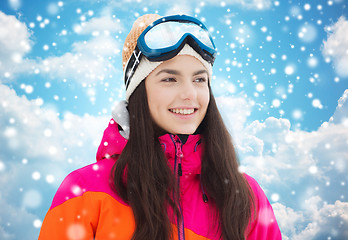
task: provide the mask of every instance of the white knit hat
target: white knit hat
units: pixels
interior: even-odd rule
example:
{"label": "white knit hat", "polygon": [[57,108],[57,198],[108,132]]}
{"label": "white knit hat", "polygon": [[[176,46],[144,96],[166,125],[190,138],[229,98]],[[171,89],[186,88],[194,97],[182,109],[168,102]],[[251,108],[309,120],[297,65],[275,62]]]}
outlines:
{"label": "white knit hat", "polygon": [[[161,17],[156,14],[147,14],[138,18],[133,25],[131,30],[126,39],[123,50],[122,54],[123,60],[123,65],[124,77],[126,73],[126,67],[136,46],[138,38],[141,34],[146,28],[148,26],[155,21]],[[133,75],[129,81],[129,84],[126,90],[126,101],[128,102],[131,95],[139,84],[156,68],[164,61],[152,62],[148,60],[145,56],[143,56]],[[209,75],[210,80],[212,76],[212,65],[207,61],[202,58],[192,47],[186,44],[177,55],[189,55],[194,57],[200,61],[204,66],[207,70]]]}

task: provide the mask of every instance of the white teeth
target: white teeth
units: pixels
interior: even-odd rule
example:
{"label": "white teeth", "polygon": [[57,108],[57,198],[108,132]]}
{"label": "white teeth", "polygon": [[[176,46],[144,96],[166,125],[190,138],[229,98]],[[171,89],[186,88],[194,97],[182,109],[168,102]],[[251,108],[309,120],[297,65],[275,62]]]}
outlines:
{"label": "white teeth", "polygon": [[171,109],[169,110],[175,113],[185,115],[192,114],[194,111],[194,109]]}

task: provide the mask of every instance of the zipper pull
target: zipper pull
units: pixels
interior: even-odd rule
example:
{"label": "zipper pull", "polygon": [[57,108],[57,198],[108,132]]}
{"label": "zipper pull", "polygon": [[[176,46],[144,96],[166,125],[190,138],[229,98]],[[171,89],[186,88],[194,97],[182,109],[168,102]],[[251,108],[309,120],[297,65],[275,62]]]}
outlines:
{"label": "zipper pull", "polygon": [[181,143],[178,141],[177,143],[176,141],[177,154],[176,152],[177,157],[181,158],[179,159],[183,158],[183,155],[181,147]]}
{"label": "zipper pull", "polygon": [[175,141],[176,149],[176,156],[177,156],[179,160],[178,167],[178,175],[181,176],[182,176],[182,166],[181,161],[184,155],[183,156],[182,149],[182,145],[180,140],[179,138]]}
{"label": "zipper pull", "polygon": [[182,170],[181,163],[178,163],[178,175],[181,176],[182,176]]}

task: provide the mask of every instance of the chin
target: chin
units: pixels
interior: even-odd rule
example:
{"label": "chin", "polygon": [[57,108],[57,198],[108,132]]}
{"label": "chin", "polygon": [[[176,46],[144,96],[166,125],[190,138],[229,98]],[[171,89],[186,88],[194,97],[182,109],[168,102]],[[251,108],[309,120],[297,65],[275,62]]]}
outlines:
{"label": "chin", "polygon": [[173,134],[187,134],[189,135],[194,134],[197,128],[193,129],[183,129],[185,130],[181,129],[177,131],[173,131]]}

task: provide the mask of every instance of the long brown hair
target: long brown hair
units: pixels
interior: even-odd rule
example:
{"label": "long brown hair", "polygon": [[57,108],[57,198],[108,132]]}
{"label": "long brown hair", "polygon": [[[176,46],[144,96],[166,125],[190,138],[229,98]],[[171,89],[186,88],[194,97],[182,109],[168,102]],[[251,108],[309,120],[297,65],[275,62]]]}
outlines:
{"label": "long brown hair", "polygon": [[[167,160],[159,143],[156,129],[150,115],[144,81],[143,80],[130,97],[128,107],[130,118],[130,134],[127,144],[113,167],[112,175],[116,191],[125,202],[129,203],[134,213],[136,228],[132,238],[134,240],[172,239],[172,233],[171,220],[167,213],[168,206],[172,208],[175,215],[179,217],[177,204],[177,199],[173,199],[173,191],[178,199],[178,190],[173,172],[167,164]],[[204,149],[202,163],[201,181],[209,197],[209,204],[216,204],[218,220],[213,222],[209,225],[218,224],[221,234],[220,238],[227,240],[234,239],[245,239],[245,232],[248,224],[251,219],[252,198],[252,193],[248,184],[243,176],[238,170],[238,162],[231,138],[224,124],[209,85],[210,99],[206,115],[200,126],[202,137],[202,141]]]}

